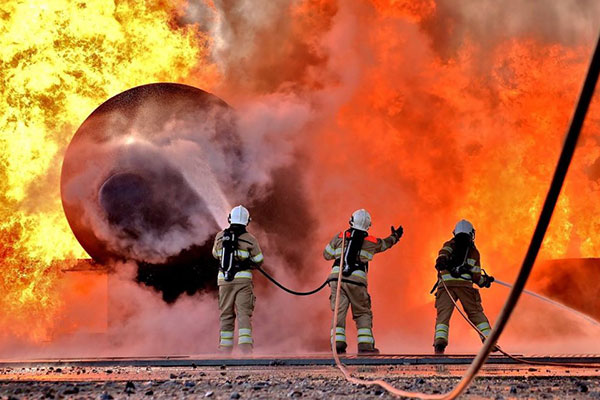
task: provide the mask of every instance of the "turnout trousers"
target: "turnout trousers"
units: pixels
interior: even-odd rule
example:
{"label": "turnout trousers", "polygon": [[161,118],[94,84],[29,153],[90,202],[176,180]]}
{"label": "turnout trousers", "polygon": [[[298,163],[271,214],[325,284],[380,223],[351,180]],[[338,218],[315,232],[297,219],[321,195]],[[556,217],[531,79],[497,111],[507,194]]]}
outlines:
{"label": "turnout trousers", "polygon": [[237,279],[232,282],[224,284],[219,286],[220,333],[220,342],[219,347],[224,350],[230,350],[233,346],[234,340],[235,320],[237,315],[238,325],[238,344],[243,348],[252,348],[253,344],[251,320],[255,304],[255,299],[252,280],[248,279]]}
{"label": "turnout trousers", "polygon": [[[345,330],[347,313],[350,306],[352,307],[352,316],[356,324],[358,339],[358,347],[362,350],[373,350],[375,342],[372,331],[372,324],[373,317],[371,307],[371,299],[365,286],[342,282],[340,290],[339,308],[337,318],[337,326],[332,328],[331,333],[332,343],[334,338],[336,346],[345,349],[347,344]],[[336,298],[337,282],[331,282],[330,285],[331,290],[330,301],[331,310],[334,311]]]}
{"label": "turnout trousers", "polygon": [[[453,298],[461,303],[463,309],[468,317],[482,332],[487,337],[491,330],[489,322],[483,311],[480,294],[478,290],[472,287],[464,286],[449,286],[448,289]],[[449,323],[454,309],[454,305],[444,287],[440,285],[436,293],[435,305],[437,312],[434,340],[434,346],[439,345],[446,346],[448,342]]]}

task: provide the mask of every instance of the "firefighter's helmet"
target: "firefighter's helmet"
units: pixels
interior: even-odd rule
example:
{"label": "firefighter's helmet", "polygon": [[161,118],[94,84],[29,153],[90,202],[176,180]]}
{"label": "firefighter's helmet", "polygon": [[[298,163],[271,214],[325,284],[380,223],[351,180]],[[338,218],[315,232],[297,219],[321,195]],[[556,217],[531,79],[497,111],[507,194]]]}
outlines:
{"label": "firefighter's helmet", "polygon": [[368,231],[371,225],[371,217],[369,213],[364,209],[359,209],[354,212],[351,217],[350,221],[350,226],[355,229],[363,231]]}
{"label": "firefighter's helmet", "polygon": [[246,208],[240,205],[233,208],[229,214],[228,218],[228,222],[231,224],[248,225],[251,220],[249,212]]}
{"label": "firefighter's helmet", "polygon": [[455,236],[461,233],[465,233],[469,235],[473,241],[475,238],[475,230],[472,224],[468,221],[464,219],[463,219],[456,223],[454,230],[453,231],[454,236]]}

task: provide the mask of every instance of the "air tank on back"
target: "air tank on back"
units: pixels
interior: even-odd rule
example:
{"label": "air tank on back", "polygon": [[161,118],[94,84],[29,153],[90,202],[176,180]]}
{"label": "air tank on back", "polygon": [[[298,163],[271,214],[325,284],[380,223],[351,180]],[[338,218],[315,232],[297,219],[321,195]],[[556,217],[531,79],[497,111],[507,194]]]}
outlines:
{"label": "air tank on back", "polygon": [[133,88],[106,101],[91,114],[76,132],[65,154],[61,178],[61,195],[65,214],[74,234],[83,247],[96,262],[118,267],[118,262],[135,262],[138,266],[138,281],[153,286],[162,291],[165,301],[173,301],[183,292],[191,293],[215,285],[216,265],[210,254],[211,239],[226,219],[230,201],[243,200],[244,194],[235,192],[244,155],[236,129],[235,115],[231,107],[214,95],[190,86],[170,83],[156,83]]}

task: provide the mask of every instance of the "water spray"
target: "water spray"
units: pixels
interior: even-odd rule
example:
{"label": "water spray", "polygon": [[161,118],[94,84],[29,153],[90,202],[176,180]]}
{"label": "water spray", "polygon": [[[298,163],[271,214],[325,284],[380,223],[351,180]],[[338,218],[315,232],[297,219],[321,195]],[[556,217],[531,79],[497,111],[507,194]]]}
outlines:
{"label": "water spray", "polygon": [[[563,310],[571,313],[587,321],[595,326],[600,327],[600,322],[593,318],[585,314],[565,305],[561,303],[539,294],[525,289],[523,293],[533,297],[550,304]],[[513,285],[510,284],[497,279],[496,278],[494,282],[502,286],[512,289]]]}

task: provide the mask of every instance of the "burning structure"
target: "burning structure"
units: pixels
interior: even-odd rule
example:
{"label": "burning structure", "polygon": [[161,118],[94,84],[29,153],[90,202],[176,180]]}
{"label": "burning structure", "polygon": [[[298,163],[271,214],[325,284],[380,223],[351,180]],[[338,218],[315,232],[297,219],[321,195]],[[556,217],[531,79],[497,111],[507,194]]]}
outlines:
{"label": "burning structure", "polygon": [[228,212],[228,200],[246,196],[233,190],[240,186],[228,184],[242,179],[243,152],[239,144],[233,114],[229,106],[210,94],[188,86],[169,84],[153,84],[129,90],[105,102],[89,116],[76,133],[66,153],[61,176],[62,198],[66,216],[77,239],[96,262],[105,264],[132,261],[140,263],[138,279],[163,290],[165,299],[173,302],[182,291],[192,294],[197,290],[214,284],[215,266],[211,256],[209,240],[219,229],[218,221]]}
{"label": "burning structure", "polygon": [[[106,101],[91,114],[77,131],[66,152],[61,175],[62,200],[67,219],[78,241],[95,262],[111,267],[120,262],[134,261],[138,268],[137,280],[161,290],[164,300],[172,303],[183,291],[190,295],[199,290],[214,287],[217,268],[211,253],[212,238],[224,223],[232,203],[246,202],[256,207],[261,218],[260,206],[252,192],[257,186],[251,179],[255,169],[249,147],[240,138],[235,113],[225,102],[202,90],[181,84],[159,83],[132,88]],[[278,210],[278,202],[267,195],[258,199],[269,204],[269,213],[274,213],[285,223],[286,216],[306,214],[300,201],[288,202],[285,212]],[[273,236],[274,245],[281,240]]]}

